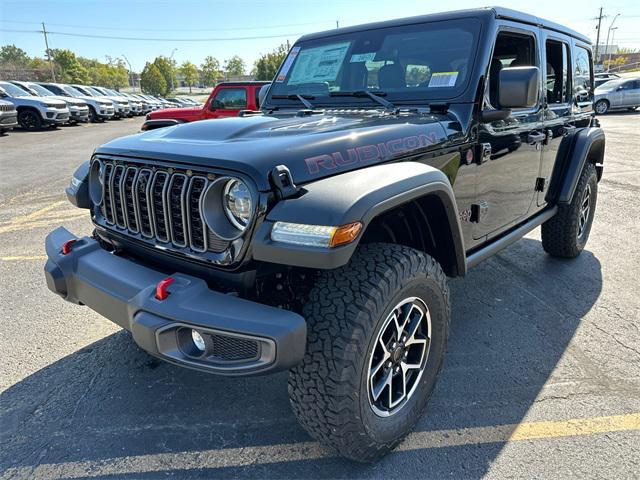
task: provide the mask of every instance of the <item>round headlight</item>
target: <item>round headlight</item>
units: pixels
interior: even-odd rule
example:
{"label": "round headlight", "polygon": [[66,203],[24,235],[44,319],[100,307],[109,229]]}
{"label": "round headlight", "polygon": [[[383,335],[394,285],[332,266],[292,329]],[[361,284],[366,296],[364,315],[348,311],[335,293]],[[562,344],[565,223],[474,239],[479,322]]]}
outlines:
{"label": "round headlight", "polygon": [[252,199],[249,189],[245,183],[240,180],[232,179],[227,182],[223,191],[223,204],[225,213],[232,224],[240,230],[244,230],[250,222],[252,214]]}

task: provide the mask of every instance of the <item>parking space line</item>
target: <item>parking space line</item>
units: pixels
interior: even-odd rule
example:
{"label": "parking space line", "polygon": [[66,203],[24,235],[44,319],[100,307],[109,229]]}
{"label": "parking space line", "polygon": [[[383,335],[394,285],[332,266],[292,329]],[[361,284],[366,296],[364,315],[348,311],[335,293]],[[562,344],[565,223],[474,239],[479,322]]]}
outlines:
{"label": "parking space line", "polygon": [[7,223],[12,225],[21,224],[34,220],[43,215],[65,203],[66,203],[66,200],[61,200],[53,203],[47,206],[29,214],[12,219]]}
{"label": "parking space line", "polygon": [[[228,468],[329,458],[332,454],[314,442],[304,442],[250,447],[226,448],[215,450],[192,451],[117,457],[92,461],[61,462],[5,469],[0,478],[20,477],[45,479],[64,478],[81,478],[105,476],[131,475],[176,470]],[[419,432],[414,432],[398,447],[398,451],[409,451],[470,445],[567,437],[640,430],[640,413],[633,414],[573,419],[561,421],[525,422],[517,424]]]}
{"label": "parking space line", "polygon": [[42,255],[20,255],[16,256],[12,256],[0,257],[0,261],[8,262],[17,261],[40,260],[46,260],[48,256]]}

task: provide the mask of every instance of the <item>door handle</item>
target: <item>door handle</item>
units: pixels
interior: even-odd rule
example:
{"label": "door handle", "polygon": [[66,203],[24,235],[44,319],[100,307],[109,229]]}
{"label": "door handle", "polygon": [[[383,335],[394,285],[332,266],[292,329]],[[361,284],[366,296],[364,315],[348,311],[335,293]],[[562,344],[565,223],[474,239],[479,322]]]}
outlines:
{"label": "door handle", "polygon": [[546,139],[546,133],[536,132],[532,133],[527,136],[527,143],[531,145],[542,142]]}

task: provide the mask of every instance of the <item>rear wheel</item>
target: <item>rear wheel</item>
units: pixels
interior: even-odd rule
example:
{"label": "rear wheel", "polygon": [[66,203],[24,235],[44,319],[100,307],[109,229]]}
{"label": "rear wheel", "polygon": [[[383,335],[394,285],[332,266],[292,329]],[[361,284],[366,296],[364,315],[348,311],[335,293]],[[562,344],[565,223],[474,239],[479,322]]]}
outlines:
{"label": "rear wheel", "polygon": [[553,256],[567,258],[575,258],[582,252],[588,240],[596,208],[598,182],[595,166],[591,163],[586,163],[577,185],[571,203],[567,205],[560,205],[557,214],[542,225],[542,244],[545,251]]}
{"label": "rear wheel", "polygon": [[402,246],[386,244],[371,244],[360,247],[347,266],[323,273],[312,289],[303,312],[309,327],[307,351],[303,362],[290,372],[289,392],[293,410],[303,427],[315,438],[341,455],[356,461],[371,461],[389,452],[407,435],[421,416],[433,389],[445,353],[450,315],[449,294],[445,275],[436,261],[424,253]]}
{"label": "rear wheel", "polygon": [[595,105],[595,110],[597,114],[606,114],[609,109],[610,105],[608,101],[606,100],[598,100]]}
{"label": "rear wheel", "polygon": [[38,130],[42,128],[42,119],[39,114],[39,113],[33,110],[23,110],[18,113],[18,121],[22,128],[32,131],[34,130]]}

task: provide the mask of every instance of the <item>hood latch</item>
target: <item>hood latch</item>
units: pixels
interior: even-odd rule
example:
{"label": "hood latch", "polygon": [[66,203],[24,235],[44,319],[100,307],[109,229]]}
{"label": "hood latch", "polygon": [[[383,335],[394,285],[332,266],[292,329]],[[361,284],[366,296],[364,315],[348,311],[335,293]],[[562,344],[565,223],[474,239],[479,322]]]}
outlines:
{"label": "hood latch", "polygon": [[284,165],[277,165],[270,173],[271,180],[277,190],[277,193],[280,199],[296,196],[300,191],[293,181],[290,170]]}

